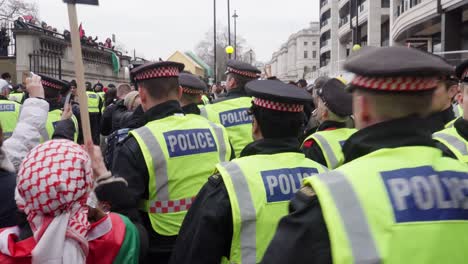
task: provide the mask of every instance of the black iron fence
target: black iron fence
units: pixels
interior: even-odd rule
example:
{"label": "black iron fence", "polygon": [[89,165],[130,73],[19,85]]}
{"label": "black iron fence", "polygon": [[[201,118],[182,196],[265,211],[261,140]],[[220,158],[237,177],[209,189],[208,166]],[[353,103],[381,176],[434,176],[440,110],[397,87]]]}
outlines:
{"label": "black iron fence", "polygon": [[9,19],[4,18],[0,18],[0,57],[11,57],[15,56],[15,38],[13,32],[14,26],[14,22]]}
{"label": "black iron fence", "polygon": [[62,60],[60,56],[53,54],[43,53],[39,51],[35,51],[31,54],[29,54],[29,67],[31,72],[47,75],[55,78],[62,79]]}

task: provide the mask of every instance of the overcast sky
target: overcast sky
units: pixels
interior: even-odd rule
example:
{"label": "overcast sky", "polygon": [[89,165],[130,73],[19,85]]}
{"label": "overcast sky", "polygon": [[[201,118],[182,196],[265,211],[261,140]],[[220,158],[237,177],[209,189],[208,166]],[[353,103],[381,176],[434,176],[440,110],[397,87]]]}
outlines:
{"label": "overcast sky", "polygon": [[[132,56],[135,48],[138,56],[143,56],[148,59],[167,58],[176,50],[184,51],[193,50],[198,43],[213,26],[213,0],[100,0],[100,7],[80,5],[78,9],[79,19],[82,23],[87,35],[97,35],[101,41],[115,33],[117,41],[123,43]],[[231,10],[237,10],[238,16],[238,34],[244,37],[257,54],[257,59],[266,62],[271,58],[271,54],[278,49],[280,45],[286,41],[290,34],[294,33],[308,26],[310,21],[318,21],[319,11],[319,0],[231,0]],[[32,0],[38,3],[40,18],[61,31],[68,27],[67,11],[66,6],[61,0]],[[217,0],[217,21],[227,25],[227,0]]]}

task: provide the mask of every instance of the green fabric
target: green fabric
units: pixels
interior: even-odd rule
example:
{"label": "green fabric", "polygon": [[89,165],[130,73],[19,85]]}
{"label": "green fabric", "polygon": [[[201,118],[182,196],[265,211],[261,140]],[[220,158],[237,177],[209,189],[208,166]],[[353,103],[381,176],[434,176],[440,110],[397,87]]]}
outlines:
{"label": "green fabric", "polygon": [[[169,200],[173,201],[195,197],[201,188],[213,172],[215,165],[220,162],[219,151],[220,143],[217,138],[214,130],[208,121],[203,117],[191,114],[189,115],[175,115],[147,123],[145,127],[151,131],[154,138],[160,145],[166,162],[167,180],[167,184]],[[169,236],[177,235],[187,211],[183,210],[177,212],[159,213],[150,213],[151,205],[157,202],[156,170],[153,166],[153,162],[151,153],[155,150],[155,146],[148,146],[140,134],[141,129],[130,131],[130,133],[137,141],[144,157],[149,176],[148,188],[149,196],[149,201],[142,201],[141,208],[143,211],[148,212],[153,229],[160,235]],[[183,155],[172,157],[170,156],[164,133],[179,131],[191,130],[193,129],[209,129],[216,144],[217,149],[213,151],[189,155]],[[218,125],[212,124],[223,131],[224,144],[226,148],[226,152],[224,160],[229,160],[231,152],[227,133],[224,128]]]}
{"label": "green fabric", "polygon": [[[252,97],[241,97],[239,98],[231,99],[223,101],[213,104],[206,105],[205,108],[207,115],[206,117],[211,121],[220,124],[222,124],[220,117],[221,113],[230,111],[238,109],[245,109],[247,112],[251,105]],[[253,142],[252,129],[252,123],[243,124],[232,126],[226,126],[226,130],[228,131],[230,141],[234,149],[236,157],[239,157],[241,152],[245,146],[252,142]]]}
{"label": "green fabric", "polygon": [[[441,151],[435,148],[412,146],[378,150],[344,165],[330,173],[337,172],[344,176],[340,179],[334,175],[323,175],[323,177],[334,177],[327,186],[321,176],[304,179],[304,184],[311,186],[318,197],[329,233],[333,263],[358,263],[353,254],[350,236],[362,238],[367,237],[358,231],[351,233],[346,232],[346,222],[349,229],[356,228],[356,223],[351,227],[349,222],[358,215],[364,215],[364,221],[359,221],[358,225],[366,225],[371,235],[371,240],[377,251],[378,259],[367,260],[368,263],[384,263],[388,264],[401,263],[429,264],[448,263],[466,263],[468,256],[466,249],[468,238],[465,234],[468,229],[468,221],[462,220],[436,220],[416,221],[413,212],[426,213],[427,208],[423,209],[410,202],[418,198],[422,200],[432,199],[434,208],[439,209],[447,208],[439,205],[440,200],[456,199],[447,193],[437,193],[442,189],[435,187],[435,183],[428,183],[428,179],[434,175],[419,176],[422,167],[426,171],[434,170],[437,178],[442,181],[458,180],[460,178],[444,178],[439,173],[443,171],[453,171],[462,173],[466,183],[468,166],[454,159],[443,157]],[[343,203],[345,209],[340,210],[334,197],[339,193],[343,193],[343,184],[349,186],[354,194],[362,211],[345,212],[346,208],[355,208],[355,202]],[[401,185],[396,185],[396,181],[389,183],[393,179],[408,181],[408,193],[398,197],[390,195],[390,190],[403,192]],[[421,182],[416,186],[412,180],[417,177],[423,180],[431,191],[422,193]],[[397,222],[396,212],[414,217],[411,221],[405,221]],[[369,252],[369,247],[364,248],[354,245],[363,252]],[[341,217],[345,213],[352,214],[350,218]],[[387,189],[386,184],[394,184],[392,189]],[[397,202],[391,201],[401,197],[405,197]],[[346,195],[342,199],[348,199],[352,196]],[[436,213],[437,218],[444,216]],[[418,193],[424,197],[419,197]]]}
{"label": "green fabric", "polygon": [[[307,139],[303,142],[313,139],[315,143],[319,145],[321,149],[327,164],[328,169],[334,169],[344,164],[344,155],[342,151],[342,147],[341,143],[345,141],[354,134],[358,130],[354,129],[344,128],[340,128],[340,129],[321,131],[315,133],[306,138]],[[336,161],[334,163],[328,152],[328,147],[330,147],[334,157]],[[324,138],[328,144],[325,144],[319,139]]]}
{"label": "green fabric", "polygon": [[118,56],[113,52],[112,53],[112,61],[113,71],[114,73],[118,73],[120,70],[120,60]]}
{"label": "green fabric", "polygon": [[[236,177],[234,172],[227,170],[225,164],[218,164],[216,167],[222,177],[228,193],[231,206],[233,222],[233,235],[231,245],[230,259],[231,263],[242,263],[242,259],[243,251],[241,243],[243,235],[242,232],[242,226],[249,223],[255,222],[255,229],[256,233],[253,237],[256,245],[256,263],[260,262],[268,246],[274,235],[274,231],[282,217],[288,214],[289,199],[269,201],[268,197],[277,197],[280,193],[280,189],[272,189],[274,184],[269,184],[268,179],[273,180],[275,174],[280,172],[273,172],[281,170],[285,178],[278,178],[278,182],[288,181],[283,186],[289,186],[287,193],[291,195],[299,189],[302,177],[306,174],[298,176],[298,172],[305,173],[305,168],[313,170],[313,173],[307,173],[306,177],[318,173],[324,172],[326,168],[319,164],[307,158],[301,153],[282,153],[270,155],[257,155],[245,157],[233,160],[231,163],[235,163],[242,171],[248,186],[242,186],[248,188],[253,205],[255,209],[255,219],[242,219],[241,210],[245,210],[240,205],[238,198],[239,190],[236,190],[233,178]],[[295,179],[295,183],[291,183],[291,179]]]}
{"label": "green fabric", "polygon": [[114,260],[113,264],[135,264],[139,263],[140,247],[140,236],[138,230],[134,224],[125,216],[119,214],[119,215],[125,224],[126,228],[125,237],[118,254]]}
{"label": "green fabric", "polygon": [[18,121],[20,112],[21,105],[18,103],[14,101],[4,100],[0,100],[0,123],[2,127],[4,137],[6,138],[10,137],[14,130]]}

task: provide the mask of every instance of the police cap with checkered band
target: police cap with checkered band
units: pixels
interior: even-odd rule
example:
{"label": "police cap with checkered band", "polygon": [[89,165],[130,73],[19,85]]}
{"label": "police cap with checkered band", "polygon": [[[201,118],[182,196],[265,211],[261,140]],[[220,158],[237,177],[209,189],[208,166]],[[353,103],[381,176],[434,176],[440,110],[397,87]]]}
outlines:
{"label": "police cap with checkered band", "polygon": [[303,89],[296,86],[273,80],[254,80],[246,84],[246,88],[247,94],[253,97],[253,104],[259,107],[274,111],[287,112],[304,112],[304,104],[311,102],[313,100],[310,94]]}
{"label": "police cap with checkered band", "polygon": [[456,71],[456,75],[457,77],[461,82],[468,83],[468,59],[461,63],[461,64],[457,66]]}
{"label": "police cap with checkered band", "polygon": [[160,62],[152,62],[144,64],[136,68],[131,71],[131,77],[134,82],[139,82],[153,79],[164,78],[169,78],[173,77],[177,78],[182,70],[185,68],[184,64],[168,61],[162,61]]}
{"label": "police cap with checkered band", "polygon": [[182,88],[184,93],[191,94],[201,94],[207,90],[208,89],[206,84],[196,76],[190,73],[187,73],[183,72],[185,73],[180,73],[179,78],[179,84]]}
{"label": "police cap with checkered band", "polygon": [[41,77],[41,82],[43,87],[46,92],[46,98],[48,93],[53,95],[58,94],[64,95],[68,93],[71,87],[69,82],[61,80],[42,74],[36,74]]}
{"label": "police cap with checkered band", "polygon": [[247,63],[239,61],[233,60],[228,60],[227,65],[227,70],[225,74],[233,73],[245,77],[249,78],[256,79],[260,77],[261,71],[255,67]]}
{"label": "police cap with checkered band", "polygon": [[346,61],[343,69],[356,75],[350,83],[350,88],[357,88],[365,90],[371,90],[390,93],[394,92],[407,93],[432,90],[436,88],[439,80],[454,73],[454,67],[450,65],[440,57],[412,48],[393,46],[395,47],[384,47],[380,48],[374,47],[367,47],[362,49],[357,53]]}
{"label": "police cap with checkered band", "polygon": [[352,112],[352,95],[345,90],[346,86],[343,82],[335,78],[333,78],[326,81],[321,88],[318,89],[317,94],[323,102],[328,109],[335,114],[341,117],[351,116]]}

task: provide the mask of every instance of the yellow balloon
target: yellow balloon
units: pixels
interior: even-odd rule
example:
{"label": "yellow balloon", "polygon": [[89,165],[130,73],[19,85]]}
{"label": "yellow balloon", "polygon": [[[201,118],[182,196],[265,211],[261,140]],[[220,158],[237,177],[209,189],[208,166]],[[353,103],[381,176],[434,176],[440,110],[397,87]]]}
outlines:
{"label": "yellow balloon", "polygon": [[226,52],[227,54],[231,54],[234,53],[234,48],[231,46],[227,46],[226,48]]}
{"label": "yellow balloon", "polygon": [[362,47],[358,44],[356,44],[352,47],[352,51],[355,51],[353,52],[360,50],[361,48]]}

